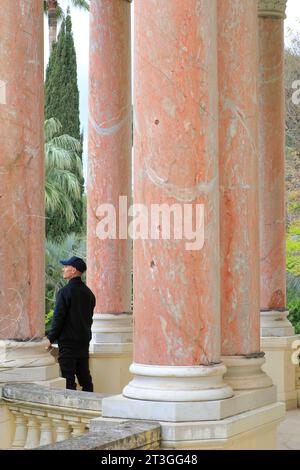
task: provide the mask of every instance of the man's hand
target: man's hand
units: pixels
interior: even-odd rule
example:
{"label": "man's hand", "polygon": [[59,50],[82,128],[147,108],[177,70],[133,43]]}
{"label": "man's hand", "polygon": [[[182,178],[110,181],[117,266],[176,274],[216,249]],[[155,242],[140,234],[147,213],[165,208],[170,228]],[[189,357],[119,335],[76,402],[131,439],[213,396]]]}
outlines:
{"label": "man's hand", "polygon": [[48,338],[46,338],[49,344],[44,348],[48,351],[51,351],[53,348],[53,346],[50,342]]}

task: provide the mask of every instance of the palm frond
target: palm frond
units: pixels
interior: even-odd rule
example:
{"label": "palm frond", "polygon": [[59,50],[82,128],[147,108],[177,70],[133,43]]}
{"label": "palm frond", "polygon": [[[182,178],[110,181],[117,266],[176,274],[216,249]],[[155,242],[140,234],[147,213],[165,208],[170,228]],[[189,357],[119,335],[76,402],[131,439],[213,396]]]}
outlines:
{"label": "palm frond", "polygon": [[46,170],[57,168],[63,170],[74,171],[80,179],[82,176],[82,162],[78,154],[82,151],[82,146],[80,141],[66,134],[57,136],[62,127],[60,121],[54,118],[45,121],[45,156]]}
{"label": "palm frond", "polygon": [[75,222],[77,215],[75,208],[75,201],[80,201],[82,196],[81,192],[82,162],[78,154],[82,149],[80,141],[68,135],[59,135],[62,127],[61,123],[55,117],[45,121],[45,174],[46,178],[45,187],[46,213],[48,219],[58,216],[64,218],[68,227]]}
{"label": "palm frond", "polygon": [[[75,214],[72,203],[69,197],[65,193],[62,196],[61,189],[57,183],[51,183],[47,185],[46,192],[48,191],[49,195],[51,199],[50,205],[48,205],[47,217],[53,219],[51,218],[55,218],[57,213],[63,213],[67,225],[71,225],[75,220]],[[46,197],[46,208],[47,206],[47,195]]]}
{"label": "palm frond", "polygon": [[79,156],[75,153],[73,155],[73,168],[77,175],[81,178],[83,177],[83,166],[82,161]]}
{"label": "palm frond", "polygon": [[80,141],[76,139],[71,136],[65,134],[55,137],[52,138],[51,141],[54,146],[68,151],[72,151],[80,153],[81,151],[81,145]]}
{"label": "palm frond", "polygon": [[62,20],[65,18],[65,14],[63,10],[59,4],[58,5],[56,9],[56,15],[57,19],[61,21]]}
{"label": "palm frond", "polygon": [[66,150],[51,145],[51,143],[47,143],[45,146],[45,159],[46,171],[52,169],[58,168],[62,170],[72,170],[73,166],[72,155]]}
{"label": "palm frond", "polygon": [[46,172],[46,180],[51,181],[55,185],[60,188],[61,196],[63,198],[63,193],[69,197],[75,200],[81,200],[81,189],[80,184],[76,175],[70,171],[58,169],[59,168],[54,168]]}
{"label": "palm frond", "polygon": [[83,9],[89,11],[89,2],[85,0],[71,0],[71,2],[74,7]]}
{"label": "palm frond", "polygon": [[51,119],[45,120],[44,126],[45,142],[49,142],[53,137],[61,131],[62,127],[62,125],[58,119],[54,118],[49,118]]}
{"label": "palm frond", "polygon": [[61,189],[57,184],[50,179],[46,177],[45,186],[45,205],[47,216],[50,214],[54,214],[56,211],[60,209],[62,205],[61,200]]}

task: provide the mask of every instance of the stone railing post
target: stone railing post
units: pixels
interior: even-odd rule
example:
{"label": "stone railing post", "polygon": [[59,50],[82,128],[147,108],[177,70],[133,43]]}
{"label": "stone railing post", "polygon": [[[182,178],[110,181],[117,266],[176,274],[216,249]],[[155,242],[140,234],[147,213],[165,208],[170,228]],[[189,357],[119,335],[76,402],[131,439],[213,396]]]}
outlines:
{"label": "stone railing post", "polygon": [[23,413],[22,411],[17,408],[10,408],[10,410],[14,416],[15,418],[15,432],[14,439],[12,445],[12,449],[23,449],[25,445],[26,441],[28,428],[27,427],[27,418]]}
{"label": "stone railing post", "polygon": [[28,414],[27,434],[26,443],[25,441],[24,449],[32,449],[38,447],[40,442],[40,426],[39,421],[37,416],[29,415]]}

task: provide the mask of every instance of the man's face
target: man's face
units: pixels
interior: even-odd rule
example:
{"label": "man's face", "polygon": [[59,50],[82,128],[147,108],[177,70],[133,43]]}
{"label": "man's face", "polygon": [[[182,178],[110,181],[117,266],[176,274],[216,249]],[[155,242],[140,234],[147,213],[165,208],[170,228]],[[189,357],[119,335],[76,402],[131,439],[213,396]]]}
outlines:
{"label": "man's face", "polygon": [[76,268],[75,268],[72,266],[63,266],[62,270],[63,276],[63,278],[67,280],[73,278],[77,272]]}

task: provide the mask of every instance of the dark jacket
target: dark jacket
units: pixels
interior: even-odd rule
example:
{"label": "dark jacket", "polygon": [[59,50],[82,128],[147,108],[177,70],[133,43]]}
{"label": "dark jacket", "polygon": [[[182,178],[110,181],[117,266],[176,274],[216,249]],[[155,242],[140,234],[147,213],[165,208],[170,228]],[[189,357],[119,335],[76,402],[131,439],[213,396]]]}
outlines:
{"label": "dark jacket", "polygon": [[64,346],[76,349],[80,347],[88,347],[91,337],[91,329],[93,313],[96,302],[95,297],[91,290],[84,284],[79,276],[70,280],[68,284],[58,291],[51,330],[47,336],[51,344],[57,341],[59,346]]}

